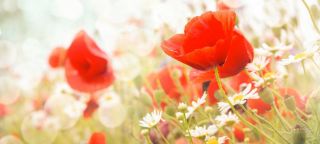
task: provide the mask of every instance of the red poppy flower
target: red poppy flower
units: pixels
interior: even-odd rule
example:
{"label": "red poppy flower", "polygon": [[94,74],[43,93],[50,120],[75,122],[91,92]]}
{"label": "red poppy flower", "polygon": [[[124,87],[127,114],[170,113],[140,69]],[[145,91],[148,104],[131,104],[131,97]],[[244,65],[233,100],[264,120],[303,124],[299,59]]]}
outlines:
{"label": "red poppy flower", "polygon": [[84,92],[94,92],[110,86],[114,80],[114,76],[110,61],[108,57],[84,31],[80,31],[76,36],[72,43],[67,52],[67,57],[65,66],[66,76],[68,82],[71,87],[76,90]]}
{"label": "red poppy flower", "polygon": [[[181,94],[179,90],[179,86],[178,85],[182,86],[182,88],[185,88],[187,84],[187,80],[185,70],[183,67],[179,66],[173,66],[167,65],[159,71],[155,73],[150,74],[148,77],[148,85],[150,86],[146,86],[146,89],[149,94],[152,95],[152,91],[159,88],[162,88],[164,91],[169,97],[178,101],[180,100]],[[178,80],[179,83],[175,82],[173,75],[174,71],[176,72]]]}
{"label": "red poppy flower", "polygon": [[56,68],[64,66],[66,55],[66,49],[62,47],[58,47],[54,49],[51,53],[49,57],[49,64],[52,68]]}
{"label": "red poppy flower", "polygon": [[230,85],[234,90],[239,91],[240,91],[240,88],[241,84],[246,83],[251,83],[252,81],[248,74],[244,71],[241,71],[240,73],[232,77],[231,77],[230,81]]}
{"label": "red poppy flower", "polygon": [[258,112],[258,114],[263,114],[270,110],[271,110],[271,105],[268,105],[270,104],[264,102],[263,100],[259,98],[260,99],[248,99],[247,102],[248,107],[252,109],[256,109]]}
{"label": "red poppy flower", "polygon": [[[165,53],[179,61],[199,70],[209,70],[215,67],[218,67],[221,77],[226,77],[234,75],[238,73],[245,67],[247,63],[251,62],[253,58],[253,49],[251,45],[241,33],[234,29],[235,24],[236,20],[236,15],[233,11],[224,10],[226,11],[207,12],[190,20],[190,22],[185,26],[184,34],[177,34],[162,43],[161,47]],[[215,75],[211,75],[212,77]]]}
{"label": "red poppy flower", "polygon": [[245,138],[245,133],[243,129],[246,127],[241,123],[237,123],[239,124],[235,124],[233,128],[233,133],[235,137],[239,142],[243,142]]}
{"label": "red poppy flower", "polygon": [[208,101],[210,105],[215,105],[218,101],[216,97],[215,96],[216,93],[219,89],[217,82],[214,80],[212,81],[211,81],[207,90],[208,96]]}
{"label": "red poppy flower", "polygon": [[106,141],[105,134],[101,132],[96,132],[92,134],[90,140],[89,139],[89,144],[106,144]]}
{"label": "red poppy flower", "polygon": [[6,105],[5,105],[1,103],[0,104],[0,118],[6,115],[8,111]]}

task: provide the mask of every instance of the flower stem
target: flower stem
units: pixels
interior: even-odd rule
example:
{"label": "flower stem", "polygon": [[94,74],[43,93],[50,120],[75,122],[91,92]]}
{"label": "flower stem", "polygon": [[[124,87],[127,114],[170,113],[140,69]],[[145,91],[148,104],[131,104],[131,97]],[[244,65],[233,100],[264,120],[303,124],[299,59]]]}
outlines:
{"label": "flower stem", "polygon": [[276,141],[270,137],[265,133],[249,122],[242,117],[239,113],[234,107],[228,98],[222,86],[221,80],[219,74],[218,68],[216,66],[214,70],[215,72],[215,77],[219,88],[222,92],[222,94],[224,98],[230,106],[232,110],[237,116],[240,120],[242,122],[246,125],[256,130],[262,135],[272,142],[272,143],[277,144],[278,144],[280,143]]}
{"label": "flower stem", "polygon": [[262,122],[267,124],[275,133],[279,135],[279,137],[283,139],[286,143],[290,144],[290,142],[282,136],[278,130],[268,121],[262,117],[254,113],[250,113],[243,105],[240,105],[240,106],[245,112],[246,113],[252,117],[254,117],[260,121],[262,121]]}
{"label": "flower stem", "polygon": [[320,30],[318,26],[317,25],[316,21],[312,14],[312,12],[310,8],[305,0],[302,0],[302,1],[304,5],[308,11],[309,14],[312,21],[312,23],[314,27],[318,33],[319,34],[320,34]]}
{"label": "flower stem", "polygon": [[274,104],[273,102],[272,107],[276,113],[277,116],[282,124],[286,129],[286,130],[290,130],[291,126],[290,125],[282,116],[278,109],[275,105],[275,102]]}
{"label": "flower stem", "polygon": [[170,144],[163,134],[162,133],[158,127],[157,125],[155,128],[158,133],[159,133],[161,137],[164,141],[166,144]]}
{"label": "flower stem", "polygon": [[185,112],[184,114],[183,112],[183,119],[184,123],[183,121],[184,125],[186,125],[186,127],[188,134],[188,139],[190,144],[193,144],[192,135],[191,137],[190,129],[186,116]]}
{"label": "flower stem", "polygon": [[151,140],[150,139],[149,135],[145,135],[145,137],[147,144],[152,144]]}

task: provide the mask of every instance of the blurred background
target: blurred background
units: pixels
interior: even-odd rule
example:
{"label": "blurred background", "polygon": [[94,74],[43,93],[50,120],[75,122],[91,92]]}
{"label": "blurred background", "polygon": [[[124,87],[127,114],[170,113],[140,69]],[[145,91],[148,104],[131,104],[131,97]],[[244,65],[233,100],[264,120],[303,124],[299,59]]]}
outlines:
{"label": "blurred background", "polygon": [[[63,47],[68,48],[76,33],[83,29],[93,37],[100,47],[110,55],[115,69],[117,80],[127,83],[119,94],[121,98],[129,100],[128,95],[140,95],[135,92],[140,90],[140,86],[130,84],[137,77],[142,77],[159,68],[172,59],[163,54],[160,47],[161,41],[175,33],[182,33],[185,25],[189,19],[206,11],[216,11],[218,2],[221,2],[237,12],[238,18],[237,26],[255,47],[260,47],[264,43],[271,45],[293,43],[296,48],[293,53],[309,46],[309,42],[319,39],[312,25],[308,12],[300,0],[183,0],[0,0],[0,103],[7,106],[15,105],[19,98],[30,99],[34,97],[34,91],[39,88],[39,84],[43,84],[44,75],[51,77],[55,76],[48,64],[48,57],[53,49],[57,47]],[[20,128],[12,128],[14,124],[12,120],[21,121],[25,115],[35,110],[31,109],[15,113],[9,118],[0,123],[0,137]],[[310,8],[318,23],[320,15],[320,0],[307,0]],[[320,80],[317,70],[313,70],[309,79],[303,79],[307,82],[312,79]],[[303,72],[302,68],[298,68],[293,71]],[[149,62],[149,56],[157,57]],[[305,87],[298,84],[294,87]],[[118,134],[118,138],[125,136]],[[307,91],[309,89],[301,89]]]}

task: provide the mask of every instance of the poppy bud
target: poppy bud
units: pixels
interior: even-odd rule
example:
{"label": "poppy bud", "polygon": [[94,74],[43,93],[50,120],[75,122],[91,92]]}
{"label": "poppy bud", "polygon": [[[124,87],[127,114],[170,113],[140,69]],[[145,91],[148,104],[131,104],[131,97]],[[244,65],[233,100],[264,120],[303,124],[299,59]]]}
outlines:
{"label": "poppy bud", "polygon": [[270,88],[267,87],[263,89],[259,94],[261,99],[265,102],[269,104],[272,104],[274,100],[274,98],[272,93],[270,89]]}
{"label": "poppy bud", "polygon": [[296,105],[294,97],[290,96],[286,98],[285,98],[284,102],[287,108],[291,111],[295,111],[296,109]]}
{"label": "poppy bud", "polygon": [[178,107],[179,111],[183,112],[183,113],[187,112],[187,105],[184,103],[180,103]]}
{"label": "poppy bud", "polygon": [[305,128],[300,126],[301,125],[296,125],[295,129],[294,129],[292,137],[293,139],[293,144],[304,144],[306,141],[306,133]]}

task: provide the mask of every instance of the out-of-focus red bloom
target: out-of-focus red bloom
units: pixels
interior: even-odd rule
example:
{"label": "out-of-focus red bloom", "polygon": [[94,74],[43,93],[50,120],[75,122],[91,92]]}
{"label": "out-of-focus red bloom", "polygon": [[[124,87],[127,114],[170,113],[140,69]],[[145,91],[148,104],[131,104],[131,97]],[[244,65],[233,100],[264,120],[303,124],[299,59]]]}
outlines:
{"label": "out-of-focus red bloom", "polygon": [[296,105],[299,109],[303,110],[305,109],[305,105],[306,103],[307,97],[304,97],[299,94],[295,89],[289,88],[280,88],[279,91],[281,95],[281,96],[285,97],[289,96],[293,96],[295,99]]}
{"label": "out-of-focus red bloom", "polygon": [[[150,74],[148,77],[148,86],[146,86],[147,92],[151,95],[153,95],[153,90],[160,88],[162,88],[167,95],[171,98],[175,100],[179,101],[181,96],[178,85],[185,89],[187,84],[187,80],[186,73],[184,68],[180,66],[166,65],[166,66],[162,68],[162,69],[155,73]],[[173,78],[174,73],[177,74],[177,82],[175,82],[174,76]]]}
{"label": "out-of-focus red bloom", "polygon": [[0,103],[0,118],[6,115],[8,111],[6,105]]}
{"label": "out-of-focus red bloom", "polygon": [[[236,20],[236,15],[233,11],[229,11],[225,11],[207,12],[199,16],[192,18],[189,22],[185,27],[184,34],[177,34],[167,40],[163,42],[161,46],[165,53],[179,61],[199,70],[211,70],[215,67],[218,67],[219,71],[221,77],[226,77],[234,75],[238,73],[245,67],[247,63],[251,62],[253,58],[253,49],[251,45],[241,33],[234,29],[235,24]],[[215,75],[209,75],[212,77]]]}
{"label": "out-of-focus red bloom", "polygon": [[54,49],[51,53],[49,57],[49,61],[48,61],[50,66],[53,68],[63,67],[65,62],[66,56],[66,52],[68,51],[64,48],[62,47],[58,47]]}
{"label": "out-of-focus red bloom", "polygon": [[247,102],[247,106],[251,109],[256,109],[258,112],[258,114],[263,114],[270,110],[271,110],[271,105],[268,105],[270,104],[264,102],[263,100],[259,98],[260,99],[248,99]]}
{"label": "out-of-focus red bloom", "polygon": [[106,141],[105,134],[101,132],[96,132],[92,134],[89,141],[89,144],[106,144]]}
{"label": "out-of-focus red bloom", "polygon": [[86,104],[86,107],[83,113],[83,117],[86,118],[90,118],[99,106],[95,98],[92,97]]}
{"label": "out-of-focus red bloom", "polygon": [[245,131],[244,133],[243,128],[245,128],[245,127],[242,123],[238,123],[236,124],[235,124],[233,128],[233,132],[235,136],[235,137],[239,142],[243,142],[245,138]]}
{"label": "out-of-focus red bloom", "polygon": [[212,81],[211,81],[207,90],[208,94],[208,101],[210,105],[215,105],[218,101],[216,97],[215,98],[215,94],[219,89],[217,82],[214,80]]}
{"label": "out-of-focus red bloom", "polygon": [[92,38],[89,37],[84,31],[80,31],[76,36],[71,45],[67,51],[67,57],[65,66],[66,76],[68,82],[71,87],[76,90],[84,92],[94,92],[110,86],[115,79],[109,58],[97,45]]}
{"label": "out-of-focus red bloom", "polygon": [[231,77],[230,81],[230,85],[234,90],[239,91],[240,91],[240,85],[244,83],[251,83],[251,81],[252,81],[248,75],[245,71],[241,71],[240,73],[232,77]]}

